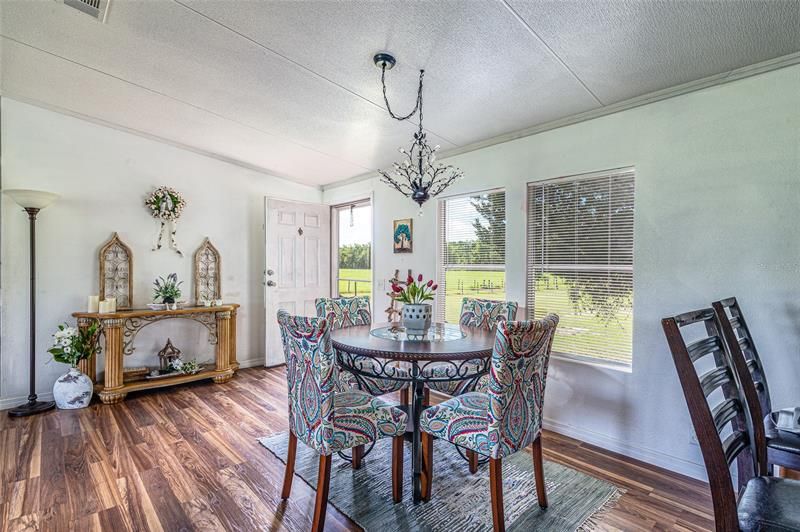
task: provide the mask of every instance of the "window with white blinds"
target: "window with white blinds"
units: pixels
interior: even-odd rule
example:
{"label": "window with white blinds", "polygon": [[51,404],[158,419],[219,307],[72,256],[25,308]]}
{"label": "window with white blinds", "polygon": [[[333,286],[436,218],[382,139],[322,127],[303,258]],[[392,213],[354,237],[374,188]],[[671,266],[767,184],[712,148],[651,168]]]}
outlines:
{"label": "window with white blinds", "polygon": [[440,199],[438,205],[438,248],[437,281],[439,287],[437,293],[437,320],[458,323],[462,299],[466,297],[505,300],[505,241],[506,219],[505,194],[504,190],[494,190],[486,192],[444,199]]}
{"label": "window with white blinds", "polygon": [[552,312],[561,316],[552,352],[569,357],[629,367],[632,361],[634,205],[634,169],[627,168],[528,184],[527,308],[530,316],[538,318]]}

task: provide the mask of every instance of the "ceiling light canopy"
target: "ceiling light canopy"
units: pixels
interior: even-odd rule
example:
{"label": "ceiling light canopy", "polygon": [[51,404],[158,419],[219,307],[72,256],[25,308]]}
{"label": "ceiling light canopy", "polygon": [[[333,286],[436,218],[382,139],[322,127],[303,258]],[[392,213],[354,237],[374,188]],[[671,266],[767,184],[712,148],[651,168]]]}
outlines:
{"label": "ceiling light canopy", "polygon": [[380,169],[381,181],[391,186],[420,205],[420,216],[422,213],[421,207],[427,200],[439,194],[456,180],[463,177],[463,171],[451,165],[444,165],[436,162],[436,153],[441,146],[431,147],[427,142],[423,126],[423,84],[424,70],[420,70],[418,93],[415,106],[410,113],[403,116],[396,115],[391,109],[386,92],[385,73],[396,64],[395,58],[387,53],[377,53],[373,59],[375,65],[381,69],[381,81],[386,108],[393,119],[400,121],[407,120],[419,113],[419,128],[413,137],[413,141],[409,149],[403,148],[398,149],[405,157],[399,162],[394,162],[391,173]]}

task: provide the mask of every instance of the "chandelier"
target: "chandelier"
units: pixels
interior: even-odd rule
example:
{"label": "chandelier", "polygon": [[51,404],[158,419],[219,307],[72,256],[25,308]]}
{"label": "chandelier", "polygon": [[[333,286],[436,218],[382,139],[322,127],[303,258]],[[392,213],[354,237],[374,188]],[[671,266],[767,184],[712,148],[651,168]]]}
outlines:
{"label": "chandelier", "polygon": [[405,157],[399,162],[394,162],[391,173],[379,169],[382,182],[391,186],[420,205],[420,216],[422,213],[422,205],[429,199],[439,194],[455,181],[463,176],[463,171],[453,166],[436,163],[436,154],[440,146],[431,147],[427,141],[423,126],[423,84],[424,70],[420,70],[418,93],[415,106],[409,114],[402,116],[397,115],[391,110],[386,92],[385,73],[395,65],[396,59],[388,53],[377,53],[373,59],[375,65],[381,69],[381,80],[384,102],[391,118],[400,121],[407,120],[419,113],[419,129],[413,136],[413,141],[409,149],[400,147],[399,152]]}

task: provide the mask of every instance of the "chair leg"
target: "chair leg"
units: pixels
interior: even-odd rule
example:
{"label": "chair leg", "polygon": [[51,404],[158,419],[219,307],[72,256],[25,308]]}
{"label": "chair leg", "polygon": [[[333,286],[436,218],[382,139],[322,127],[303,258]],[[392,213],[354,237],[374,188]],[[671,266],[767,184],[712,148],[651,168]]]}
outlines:
{"label": "chair leg", "polygon": [[331,455],[320,455],[318,478],[315,506],[312,524],[311,532],[323,532],[325,524],[325,520],[330,484],[331,462]]}
{"label": "chair leg", "polygon": [[490,458],[489,462],[490,468],[490,492],[494,531],[497,532],[504,532],[505,528],[503,498],[502,475],[502,462],[500,458],[496,459]]}
{"label": "chair leg", "polygon": [[423,406],[427,407],[430,406],[430,389],[428,388],[424,388],[423,402]]}
{"label": "chair leg", "polygon": [[400,404],[406,406],[410,405],[409,400],[409,388],[407,387],[400,390]]}
{"label": "chair leg", "polygon": [[469,460],[469,470],[471,474],[475,474],[478,469],[478,456],[476,452],[470,450],[466,450],[466,453]]}
{"label": "chair leg", "polygon": [[361,468],[364,451],[364,445],[360,445],[352,448],[352,459],[351,461],[352,469],[356,470]]}
{"label": "chair leg", "polygon": [[297,438],[295,434],[290,431],[289,434],[287,456],[283,486],[281,498],[286,500],[290,495],[294,473],[297,444]]}
{"label": "chair leg", "polygon": [[433,436],[425,432],[421,432],[422,454],[421,489],[422,499],[426,502],[430,500],[432,490],[433,470]]}
{"label": "chair leg", "polygon": [[403,470],[404,436],[397,436],[393,438],[392,463],[392,493],[394,502],[397,503],[401,502],[402,498]]}
{"label": "chair leg", "polygon": [[541,440],[541,435],[536,438],[532,444],[532,451],[535,480],[538,502],[541,508],[547,508],[548,504],[544,475],[543,464]]}

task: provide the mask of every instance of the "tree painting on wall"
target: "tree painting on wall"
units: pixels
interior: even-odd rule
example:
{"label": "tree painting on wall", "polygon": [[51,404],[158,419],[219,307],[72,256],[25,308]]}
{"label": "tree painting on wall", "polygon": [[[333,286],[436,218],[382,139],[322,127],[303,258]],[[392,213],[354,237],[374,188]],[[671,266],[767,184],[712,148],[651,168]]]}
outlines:
{"label": "tree painting on wall", "polygon": [[393,247],[394,253],[411,253],[413,249],[413,240],[412,236],[413,226],[412,224],[413,220],[409,218],[409,219],[394,220],[393,225]]}

